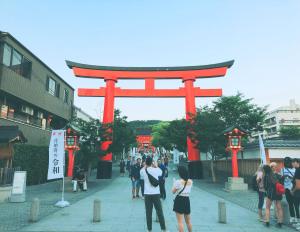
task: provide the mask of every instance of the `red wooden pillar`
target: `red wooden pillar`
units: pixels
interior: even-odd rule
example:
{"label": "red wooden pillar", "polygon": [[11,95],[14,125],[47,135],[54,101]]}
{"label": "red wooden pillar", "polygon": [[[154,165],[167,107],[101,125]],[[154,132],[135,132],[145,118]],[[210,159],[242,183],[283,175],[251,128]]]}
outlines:
{"label": "red wooden pillar", "polygon": [[[187,142],[188,160],[188,164],[189,174],[190,178],[195,179],[201,179],[203,175],[202,166],[202,164],[200,160],[200,156],[199,151],[195,146],[195,145],[189,137],[187,137]],[[186,115],[186,120],[188,121],[192,120],[193,116],[196,114],[195,97],[194,88],[194,84],[195,78],[193,77],[185,77],[184,76],[183,81],[185,85],[185,93]]]}
{"label": "red wooden pillar", "polygon": [[72,149],[68,149],[68,170],[67,175],[68,177],[72,177],[73,176],[74,162],[74,150]]}
{"label": "red wooden pillar", "polygon": [[[104,79],[106,83],[105,96],[104,103],[103,122],[101,123],[106,124],[113,123],[114,119],[114,112],[115,84],[117,82],[117,78],[109,77]],[[99,161],[98,163],[97,174],[97,178],[103,179],[110,178],[111,178],[112,174],[112,153],[109,153],[104,156],[101,156]],[[106,151],[112,143],[112,139],[107,141],[103,141],[101,144],[101,150]]]}
{"label": "red wooden pillar", "polygon": [[[114,97],[115,83],[118,81],[114,78],[107,78],[106,80],[105,78],[106,84],[105,96],[104,103],[103,122],[103,124],[112,123],[113,123],[114,119]],[[101,149],[105,151],[106,150],[110,147],[108,146],[113,142],[111,141],[104,141],[101,145]],[[110,153],[106,155],[102,157],[101,156],[101,160],[106,161],[112,161],[112,153]]]}
{"label": "red wooden pillar", "polygon": [[[184,78],[183,80],[185,85],[186,97],[185,95],[186,113],[186,120],[188,120],[188,121],[192,119],[192,116],[196,114],[195,100],[194,89],[194,84],[195,78],[191,77],[192,78]],[[196,147],[195,149],[195,144],[193,143],[189,137],[187,137],[187,141],[188,159],[190,161],[199,161],[200,159],[199,151]]]}
{"label": "red wooden pillar", "polygon": [[232,177],[238,177],[238,162],[237,155],[239,151],[239,149],[232,149]]}

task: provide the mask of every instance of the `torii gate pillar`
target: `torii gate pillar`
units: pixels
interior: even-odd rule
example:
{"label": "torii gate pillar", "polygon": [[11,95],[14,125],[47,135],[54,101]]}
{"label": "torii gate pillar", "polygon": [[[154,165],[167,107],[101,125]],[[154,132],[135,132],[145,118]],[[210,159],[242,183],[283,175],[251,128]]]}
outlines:
{"label": "torii gate pillar", "polygon": [[[114,92],[115,88],[115,84],[118,80],[115,78],[105,78],[106,85],[106,89],[104,101],[103,123],[104,124],[106,124],[113,123],[114,119],[114,100],[115,96]],[[112,174],[112,153],[109,153],[104,156],[100,157],[100,161],[98,162],[97,173],[97,178],[111,178]],[[101,143],[101,149],[102,151],[106,151],[109,147],[112,142],[113,141],[105,141]]]}
{"label": "torii gate pillar", "polygon": [[[200,155],[199,150],[194,146],[196,146],[191,140],[188,136],[187,139],[187,145],[188,159],[189,161],[188,166],[189,170],[190,178],[194,179],[198,179],[203,177],[202,168],[202,163],[200,159]],[[193,77],[189,77],[187,78],[183,78],[183,83],[184,81],[186,95],[185,97],[186,115],[186,119],[187,121],[191,121],[193,116],[196,114],[195,98],[194,89],[194,84],[195,78]]]}

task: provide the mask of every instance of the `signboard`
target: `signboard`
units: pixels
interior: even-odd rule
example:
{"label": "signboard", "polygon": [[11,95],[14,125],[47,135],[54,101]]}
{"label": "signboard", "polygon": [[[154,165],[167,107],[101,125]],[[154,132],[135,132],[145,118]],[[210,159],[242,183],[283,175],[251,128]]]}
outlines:
{"label": "signboard", "polygon": [[47,180],[62,178],[64,177],[64,155],[65,157],[64,144],[65,130],[53,130],[51,134],[51,138],[49,148],[49,157],[48,176]]}
{"label": "signboard", "polygon": [[25,200],[26,181],[26,171],[15,171],[14,176],[12,190],[11,195],[10,202],[24,202]]}
{"label": "signboard", "polygon": [[174,148],[173,151],[173,160],[174,164],[179,164],[179,151],[178,150]]}

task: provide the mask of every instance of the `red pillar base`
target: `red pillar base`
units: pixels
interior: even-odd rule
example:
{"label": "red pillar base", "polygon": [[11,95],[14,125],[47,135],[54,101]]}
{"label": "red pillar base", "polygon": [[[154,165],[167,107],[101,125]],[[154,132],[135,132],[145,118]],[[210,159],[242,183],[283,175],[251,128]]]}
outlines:
{"label": "red pillar base", "polygon": [[198,161],[188,161],[188,165],[189,175],[191,179],[203,179],[203,168],[202,163],[199,159]]}
{"label": "red pillar base", "polygon": [[98,160],[97,173],[97,179],[111,179],[112,177],[112,162],[110,161],[106,161],[100,160],[99,162]]}
{"label": "red pillar base", "polygon": [[69,177],[73,177],[74,161],[74,151],[72,150],[68,150],[68,167],[67,176]]}

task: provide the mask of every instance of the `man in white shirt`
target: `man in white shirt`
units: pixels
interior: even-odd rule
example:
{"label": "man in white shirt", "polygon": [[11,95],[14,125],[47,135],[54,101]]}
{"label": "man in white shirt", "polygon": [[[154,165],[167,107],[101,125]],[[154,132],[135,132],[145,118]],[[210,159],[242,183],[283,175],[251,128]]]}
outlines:
{"label": "man in white shirt", "polygon": [[159,220],[162,231],[166,231],[165,221],[164,217],[161,203],[160,198],[160,191],[159,186],[156,186],[156,187],[151,184],[149,180],[148,175],[152,175],[158,181],[158,177],[162,175],[162,173],[161,169],[152,165],[153,161],[151,157],[147,157],[145,163],[146,161],[146,168],[141,170],[140,173],[141,176],[144,180],[144,195],[145,199],[146,217],[148,231],[152,231],[152,213],[153,205],[155,209]]}

